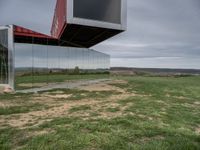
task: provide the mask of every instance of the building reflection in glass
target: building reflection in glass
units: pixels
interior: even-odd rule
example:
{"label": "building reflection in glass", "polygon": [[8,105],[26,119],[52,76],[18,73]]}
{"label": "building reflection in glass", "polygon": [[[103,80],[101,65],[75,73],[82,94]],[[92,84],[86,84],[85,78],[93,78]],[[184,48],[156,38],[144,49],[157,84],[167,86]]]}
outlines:
{"label": "building reflection in glass", "polygon": [[0,84],[8,84],[8,30],[6,29],[2,29],[4,30],[0,30]]}
{"label": "building reflection in glass", "polygon": [[84,48],[63,47],[57,46],[41,45],[33,44],[15,43],[15,75],[16,89],[22,89],[45,86],[50,83],[56,82],[60,82],[65,77],[67,81],[67,77],[70,75],[81,75],[98,73],[108,73],[109,65],[110,67],[109,55],[92,50]]}

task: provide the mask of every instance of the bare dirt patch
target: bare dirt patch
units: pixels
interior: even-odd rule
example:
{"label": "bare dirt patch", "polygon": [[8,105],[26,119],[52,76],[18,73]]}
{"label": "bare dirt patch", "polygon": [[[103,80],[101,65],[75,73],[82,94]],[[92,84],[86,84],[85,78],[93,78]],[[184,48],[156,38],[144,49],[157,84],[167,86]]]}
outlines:
{"label": "bare dirt patch", "polygon": [[167,92],[165,96],[169,98],[170,97],[172,96],[168,93]]}
{"label": "bare dirt patch", "polygon": [[0,94],[2,94],[4,89],[4,87],[2,86],[0,86]]}
{"label": "bare dirt patch", "polygon": [[182,96],[174,96],[176,99],[183,100],[188,99],[186,97]]}
{"label": "bare dirt patch", "polygon": [[23,128],[27,126],[36,126],[43,123],[43,122],[51,120],[57,117],[60,117],[68,115],[68,113],[69,109],[73,107],[79,105],[77,106],[86,105],[92,105],[97,101],[87,100],[80,100],[82,101],[78,101],[67,103],[63,103],[63,105],[58,107],[53,107],[49,109],[40,111],[34,111],[26,113],[24,113],[16,115],[11,115],[8,117],[4,116],[0,119],[0,123],[4,123],[3,122],[13,127]]}
{"label": "bare dirt patch", "polygon": [[196,133],[200,135],[200,126],[196,128],[195,131]]}
{"label": "bare dirt patch", "polygon": [[46,95],[46,97],[55,98],[61,99],[66,98],[68,98],[72,96],[72,94],[57,94],[55,95]]}
{"label": "bare dirt patch", "polygon": [[100,92],[101,91],[113,91],[124,92],[124,90],[114,86],[109,85],[106,83],[97,83],[99,84],[88,85],[82,86],[77,89],[93,92],[96,91]]}
{"label": "bare dirt patch", "polygon": [[34,87],[42,87],[47,85],[47,83],[22,83],[17,86],[29,88]]}
{"label": "bare dirt patch", "polygon": [[128,84],[128,81],[124,80],[112,80],[111,83],[116,84]]}
{"label": "bare dirt patch", "polygon": [[4,101],[2,102],[1,100],[0,104],[0,108],[3,108],[15,106],[20,106],[20,104],[8,102],[9,101]]}
{"label": "bare dirt patch", "polygon": [[[67,100],[69,101],[61,101],[58,99],[69,99],[74,94],[65,94],[61,91],[47,92],[40,94],[33,94],[33,95],[30,101],[35,103],[44,104],[51,107],[38,111],[32,111],[27,113],[15,114],[7,116],[2,116],[0,119],[0,124],[1,126],[6,124],[13,127],[22,128],[26,128],[30,127],[37,126],[47,121],[50,121],[55,118],[67,116],[67,117],[72,116],[76,117],[80,117],[84,119],[88,119],[91,118],[91,113],[93,112],[97,112],[99,116],[95,116],[95,118],[111,118],[124,115],[124,110],[130,105],[128,104],[122,106],[118,104],[118,100],[125,99],[131,96],[135,96],[137,95],[133,93],[129,93],[118,87],[116,87],[109,84],[114,83],[119,83],[124,84],[128,83],[125,81],[119,80],[106,82],[94,84],[92,85],[82,86],[78,89],[82,90],[86,90],[91,92],[96,91],[116,91],[120,93],[115,93],[111,96],[107,98],[102,99],[102,101],[96,101],[95,98],[80,99],[80,100],[73,101]],[[83,105],[87,105],[91,107],[91,110],[78,111],[73,113],[70,113],[70,109],[74,107],[83,106]],[[119,111],[114,112],[110,112],[106,109],[113,107],[111,108],[120,107]],[[103,111],[98,111],[101,109]]]}
{"label": "bare dirt patch", "polygon": [[197,101],[193,103],[196,105],[200,105],[200,101]]}

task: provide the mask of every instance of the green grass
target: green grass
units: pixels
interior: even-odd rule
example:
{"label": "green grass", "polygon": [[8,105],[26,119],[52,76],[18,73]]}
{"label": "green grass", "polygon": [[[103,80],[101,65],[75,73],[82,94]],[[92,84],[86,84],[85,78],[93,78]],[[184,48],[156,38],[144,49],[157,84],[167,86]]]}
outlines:
{"label": "green grass", "polygon": [[83,105],[81,106],[73,107],[68,111],[71,113],[82,111],[92,110],[91,109],[91,107],[87,105]]}
{"label": "green grass", "polygon": [[22,94],[24,93],[17,93],[13,94],[4,94],[0,95],[0,102],[3,101],[12,101],[10,102],[17,100],[19,97],[19,99],[24,101],[28,101],[32,95],[32,93]]}
{"label": "green grass", "polygon": [[61,118],[54,120],[47,125],[40,127],[43,129],[51,127],[55,129],[55,132],[48,134],[35,137],[28,141],[24,149],[74,149],[103,149],[107,150],[136,149],[175,149],[173,150],[181,149],[199,149],[199,136],[191,133],[192,132],[182,130],[178,130],[172,127],[162,127],[154,121],[150,122],[143,120],[131,116],[127,116],[108,120],[96,120],[84,121],[81,119],[73,118]]}
{"label": "green grass", "polygon": [[[59,117],[44,123],[36,127],[32,127],[28,129],[22,129],[7,127],[0,129],[0,149],[13,149],[17,147],[20,149],[51,150],[55,149],[64,150],[87,150],[91,149],[98,150],[164,150],[200,150],[200,135],[197,131],[200,127],[200,76],[190,77],[181,77],[177,78],[173,77],[142,77],[138,76],[134,77],[119,77],[113,77],[113,79],[127,80],[127,84],[112,84],[123,89],[130,93],[135,93],[137,96],[131,96],[127,98],[118,100],[116,103],[120,105],[116,107],[109,107],[109,103],[105,109],[109,112],[114,113],[120,111],[121,107],[127,106],[123,113],[124,115],[108,119],[104,118],[100,119],[94,117],[102,112],[95,111],[91,114],[91,118],[86,120],[80,117]],[[85,91],[71,90],[62,90],[67,94],[72,94],[72,99],[77,100],[88,98],[96,99],[96,96],[103,102],[113,94],[121,94],[116,92],[110,93],[105,92],[95,93]],[[71,108],[70,112],[81,113],[85,111],[93,111],[92,107],[88,105],[84,105]],[[44,131],[49,129],[53,131],[40,135],[28,134],[31,132]],[[14,95],[4,95],[2,96],[10,102],[16,96]],[[17,96],[25,99],[30,96],[22,95]],[[5,101],[0,96],[0,102]]]}
{"label": "green grass", "polygon": [[111,108],[110,108],[105,109],[109,112],[116,112],[120,111],[120,107],[113,107]]}
{"label": "green grass", "polygon": [[42,109],[46,109],[49,107],[47,106],[42,104],[34,103],[32,104],[25,105],[23,106],[24,105],[18,106],[14,106],[4,107],[0,107],[0,116],[3,115],[8,115],[15,114],[24,113],[28,112],[42,110]]}
{"label": "green grass", "polygon": [[0,109],[0,116],[5,115],[17,114],[30,112],[33,111],[37,111],[50,108],[49,107],[43,103],[38,103],[31,100],[31,99],[33,96],[33,94],[31,93],[25,94],[21,93],[17,93],[15,94],[6,94],[0,95],[0,104],[2,101],[2,103],[6,102],[12,105],[4,106],[5,107],[1,106]]}
{"label": "green grass", "polygon": [[97,100],[101,100],[102,102],[102,100],[111,96],[114,94],[120,94],[120,92],[116,91],[92,91],[92,92],[84,90],[72,89],[53,89],[53,90],[38,92],[40,94],[48,92],[51,95],[55,95],[55,93],[53,92],[62,91],[64,95],[65,94],[72,95],[67,98],[66,98],[62,100],[73,101],[85,99],[91,98]]}

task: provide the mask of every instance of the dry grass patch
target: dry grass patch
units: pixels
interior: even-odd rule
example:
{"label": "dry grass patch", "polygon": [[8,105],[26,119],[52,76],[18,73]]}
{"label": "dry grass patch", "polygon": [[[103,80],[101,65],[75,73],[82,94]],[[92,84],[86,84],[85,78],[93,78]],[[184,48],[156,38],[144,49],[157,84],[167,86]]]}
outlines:
{"label": "dry grass patch", "polygon": [[200,105],[200,101],[197,101],[193,103],[196,105]]}
{"label": "dry grass patch", "polygon": [[[61,117],[79,117],[85,120],[90,119],[100,119],[98,118],[107,119],[111,119],[117,117],[123,116],[128,114],[133,115],[129,112],[124,111],[130,107],[132,103],[119,104],[119,100],[128,99],[126,98],[138,96],[144,97],[146,95],[139,95],[132,92],[128,92],[124,89],[115,86],[114,84],[127,84],[127,81],[121,80],[114,80],[90,85],[81,86],[77,92],[80,92],[79,94],[85,97],[77,100],[69,100],[76,92],[72,91],[73,92],[68,91],[66,95],[66,91],[59,90],[48,92],[43,92],[40,94],[33,94],[29,101],[32,102],[41,104],[45,104],[50,107],[42,110],[27,112],[28,113],[15,114],[8,116],[2,116],[0,120],[0,124],[3,125],[7,124],[7,125],[21,129],[35,127],[42,124],[47,121],[50,121],[56,118]],[[87,92],[103,92],[108,91],[114,93],[107,97],[101,98],[101,96],[97,102],[96,97],[87,97],[87,93],[82,93],[81,89]],[[85,109],[84,106],[87,106],[91,109]],[[95,114],[92,112],[98,112]]]}
{"label": "dry grass patch", "polygon": [[185,100],[189,98],[182,96],[181,96],[175,96],[173,97],[179,100]]}
{"label": "dry grass patch", "polygon": [[2,91],[4,91],[4,87],[0,86],[0,94],[1,94],[5,93]]}
{"label": "dry grass patch", "polygon": [[17,85],[20,87],[30,88],[33,87],[42,87],[48,85],[47,83],[22,83]]}
{"label": "dry grass patch", "polygon": [[77,89],[93,92],[96,91],[115,91],[123,93],[125,92],[125,90],[121,88],[115,87],[117,86],[109,85],[109,84],[113,83],[111,84],[121,83],[126,84],[127,82],[128,81],[118,80],[111,80],[113,81],[108,81],[103,83],[99,83],[88,85],[82,86]]}
{"label": "dry grass patch", "polygon": [[199,136],[200,134],[200,126],[196,128],[195,131]]}
{"label": "dry grass patch", "polygon": [[21,105],[16,103],[5,101],[0,101],[0,108],[3,108],[15,106],[19,106]]}
{"label": "dry grass patch", "polygon": [[111,83],[116,84],[128,84],[128,81],[126,80],[112,80]]}
{"label": "dry grass patch", "polygon": [[72,96],[72,94],[58,94],[54,95],[43,95],[49,98],[63,99],[64,99],[68,98]]}
{"label": "dry grass patch", "polygon": [[47,109],[39,111],[34,111],[26,113],[22,113],[17,115],[10,115],[9,117],[5,116],[2,116],[0,120],[1,125],[2,124],[5,123],[12,127],[24,128],[32,126],[36,126],[42,124],[43,122],[51,120],[57,117],[60,117],[69,115],[69,111],[72,107],[84,105],[92,105],[95,103],[97,103],[97,101],[89,100],[82,100],[80,101],[76,101],[63,103],[61,106],[57,107],[52,107],[49,109]]}

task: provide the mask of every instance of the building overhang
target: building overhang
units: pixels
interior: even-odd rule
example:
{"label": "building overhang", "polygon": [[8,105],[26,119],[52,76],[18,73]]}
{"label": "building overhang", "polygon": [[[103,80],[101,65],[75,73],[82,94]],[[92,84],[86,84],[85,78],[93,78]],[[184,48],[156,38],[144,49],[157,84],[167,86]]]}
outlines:
{"label": "building overhang", "polygon": [[57,0],[53,22],[52,26],[51,31],[52,36],[68,43],[68,46],[84,47],[88,48],[93,46],[114,36],[126,30],[127,22],[127,0]]}
{"label": "building overhang", "polygon": [[15,25],[13,25],[14,42],[19,43],[25,43],[34,44],[51,45],[59,45],[58,39],[55,38],[51,36],[40,33],[23,27]]}
{"label": "building overhang", "polygon": [[[127,0],[57,0],[57,2],[51,31],[51,35],[46,35],[17,25],[13,25],[13,30],[14,42],[19,43],[28,43],[48,45],[66,46],[87,48],[91,47],[116,35],[126,30],[127,14]],[[100,6],[98,8],[93,6]]]}

